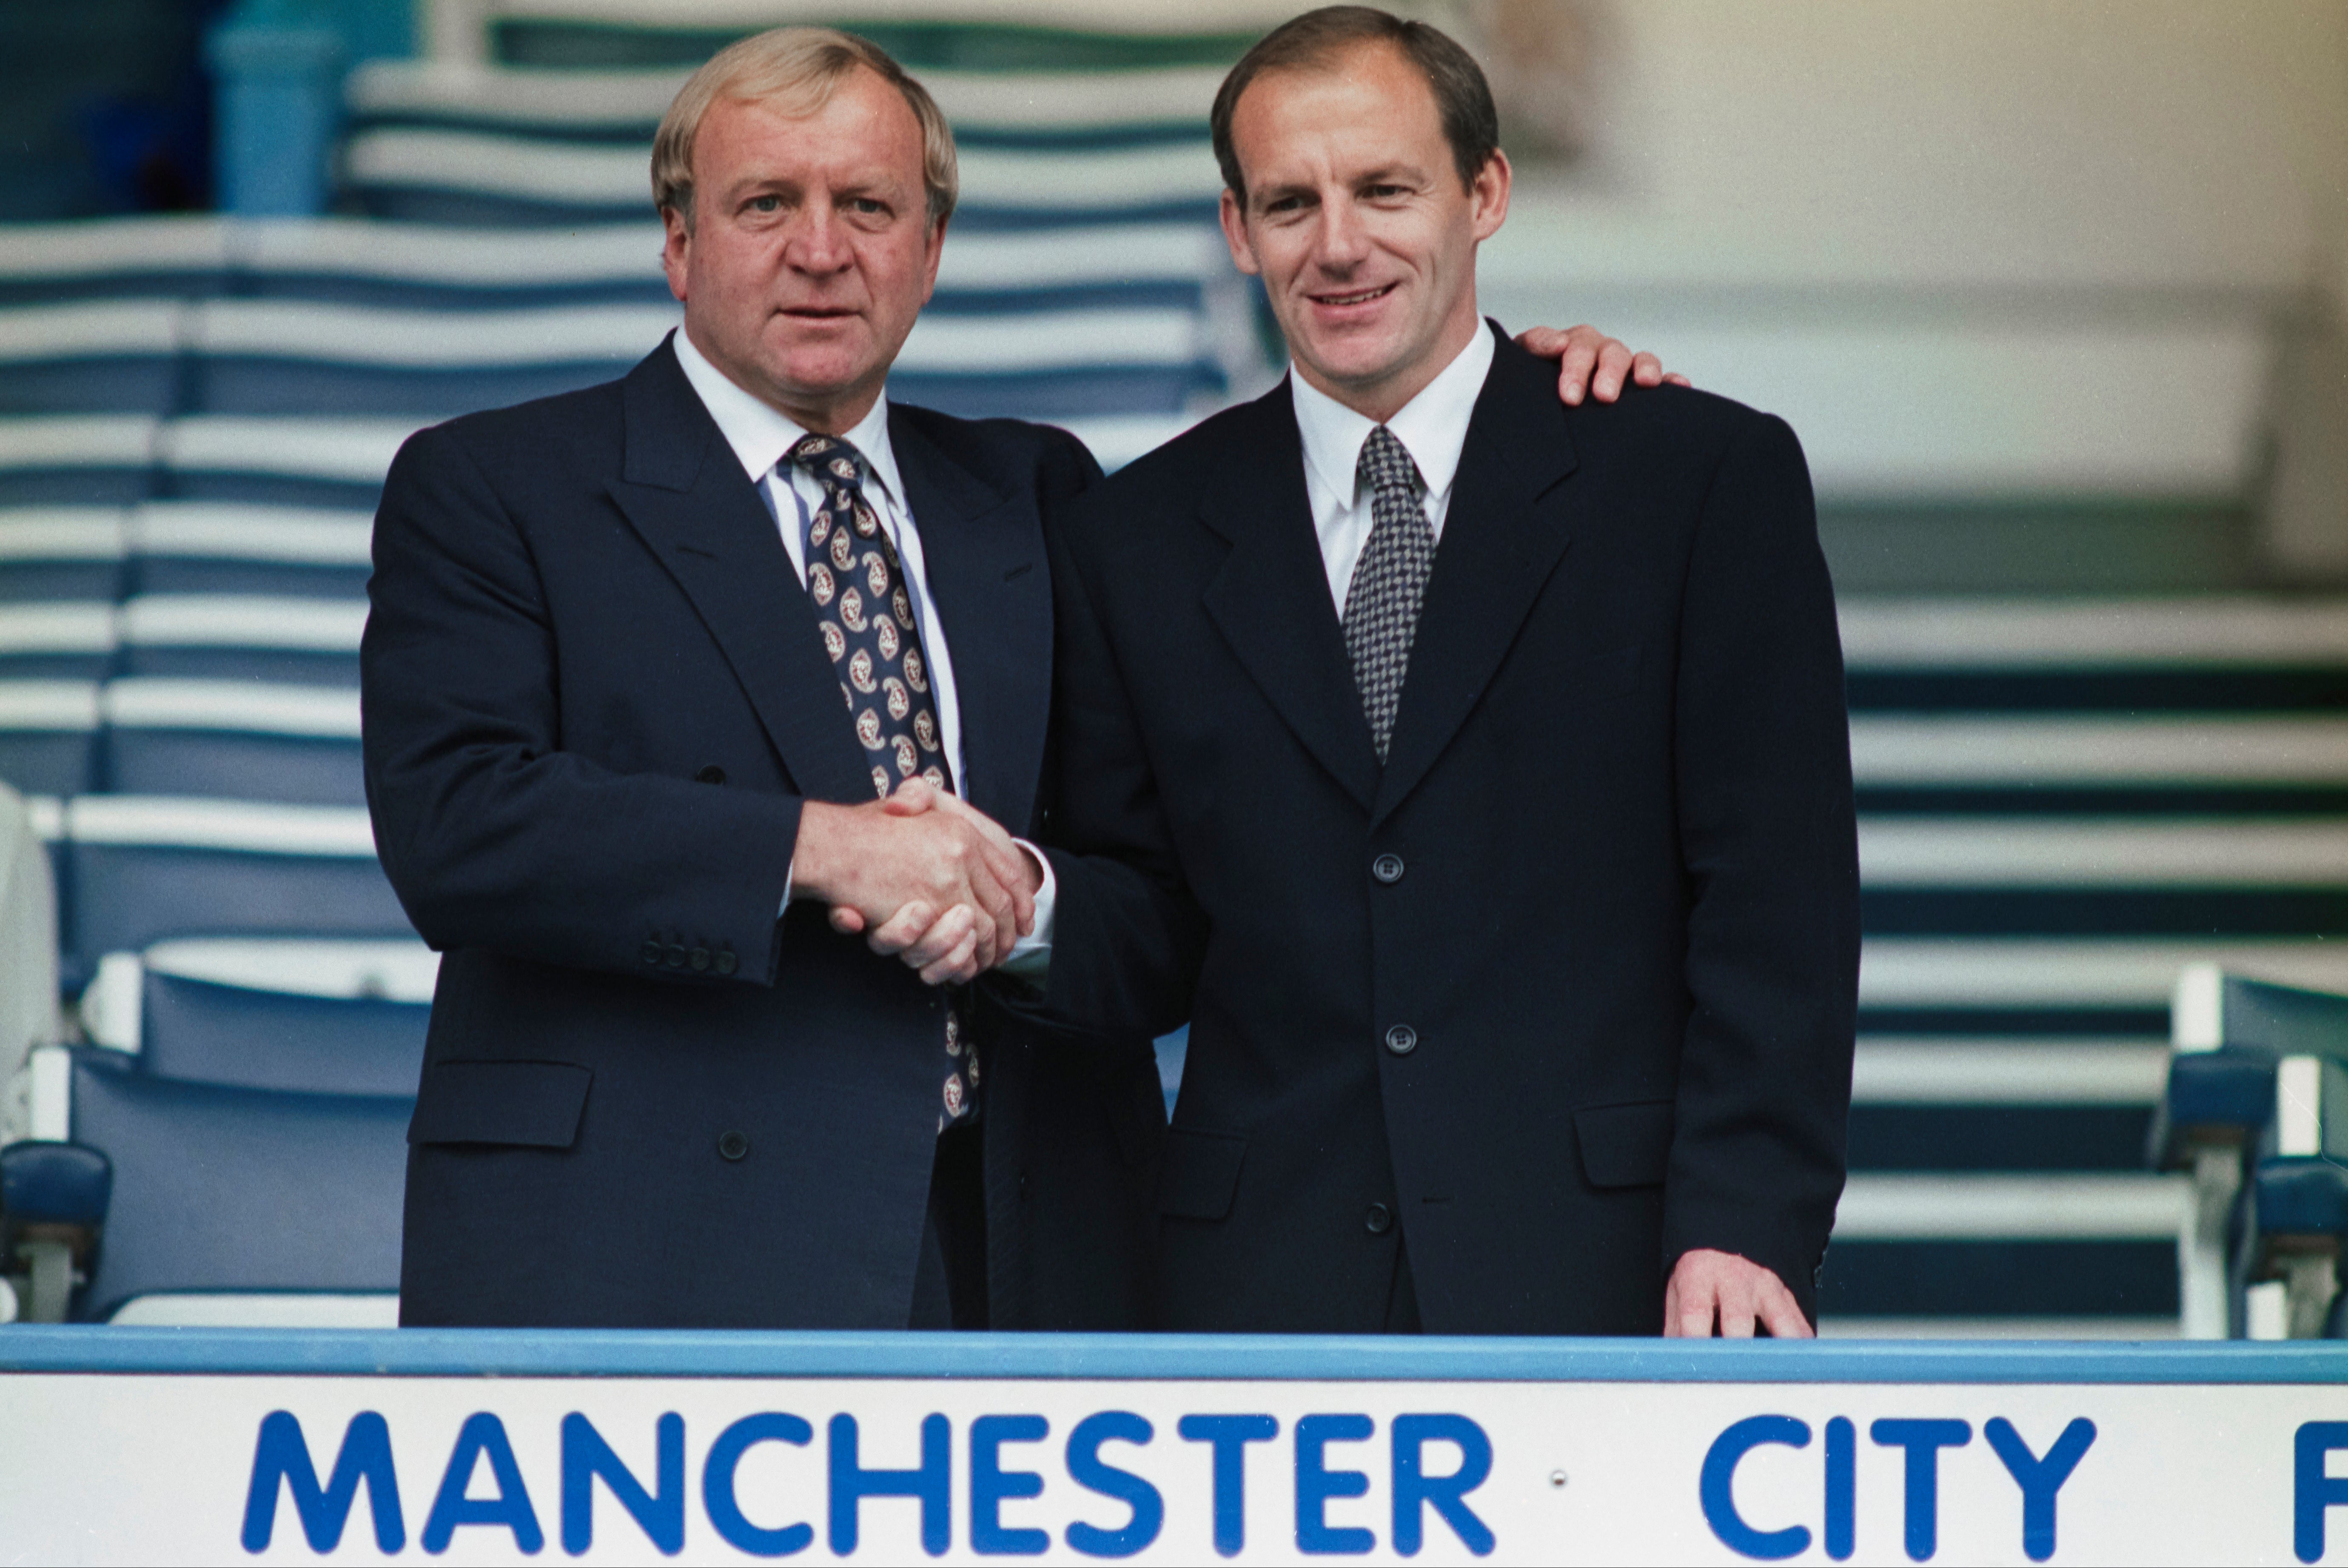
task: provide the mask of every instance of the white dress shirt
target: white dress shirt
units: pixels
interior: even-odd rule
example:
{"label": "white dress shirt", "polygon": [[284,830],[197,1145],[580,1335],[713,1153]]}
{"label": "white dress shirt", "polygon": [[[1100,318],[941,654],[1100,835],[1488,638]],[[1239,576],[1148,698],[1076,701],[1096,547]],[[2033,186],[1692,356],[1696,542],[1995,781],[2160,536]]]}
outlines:
{"label": "white dress shirt", "polygon": [[[1360,451],[1376,423],[1310,385],[1292,363],[1290,379],[1304,458],[1307,491],[1332,596],[1342,620],[1350,580],[1373,527],[1372,491],[1356,475]],[[1422,500],[1436,542],[1439,543],[1469,423],[1496,353],[1493,334],[1480,322],[1472,341],[1430,383],[1385,423],[1416,465],[1424,487]]]}
{"label": "white dress shirt", "polygon": [[[821,485],[803,468],[782,460],[808,430],[733,382],[700,353],[681,328],[672,338],[679,366],[775,518],[794,573],[805,585],[805,536],[813,511],[825,501]],[[866,417],[841,437],[866,459],[861,490],[897,552],[904,570],[940,723],[942,745],[952,764],[956,793],[963,793],[965,772],[956,686],[947,634],[929,586],[919,530],[910,511],[889,436],[885,392]],[[1032,979],[1048,960],[1056,886],[1048,858],[1019,840],[1043,868],[1033,933],[1019,941],[1005,963],[1016,962],[1016,973]]]}

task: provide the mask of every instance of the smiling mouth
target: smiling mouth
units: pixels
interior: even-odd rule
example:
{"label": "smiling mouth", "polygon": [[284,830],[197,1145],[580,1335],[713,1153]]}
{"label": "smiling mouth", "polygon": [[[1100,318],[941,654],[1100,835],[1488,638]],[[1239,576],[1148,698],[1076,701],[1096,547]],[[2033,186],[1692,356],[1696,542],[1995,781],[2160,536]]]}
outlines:
{"label": "smiling mouth", "polygon": [[1396,285],[1390,284],[1373,288],[1340,294],[1313,294],[1309,296],[1314,304],[1325,306],[1343,307],[1366,304],[1390,294]]}

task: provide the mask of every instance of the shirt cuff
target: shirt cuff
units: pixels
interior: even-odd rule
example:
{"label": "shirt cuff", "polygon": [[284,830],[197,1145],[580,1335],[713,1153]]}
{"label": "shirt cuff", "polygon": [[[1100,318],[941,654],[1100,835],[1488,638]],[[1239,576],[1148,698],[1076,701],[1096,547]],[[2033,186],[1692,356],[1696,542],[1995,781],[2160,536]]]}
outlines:
{"label": "shirt cuff", "polygon": [[1021,938],[998,965],[1007,975],[1040,986],[1049,971],[1056,895],[1056,881],[1050,858],[1028,841],[1014,839],[1014,842],[1033,857],[1041,869],[1041,882],[1035,896],[1035,921],[1033,933]]}

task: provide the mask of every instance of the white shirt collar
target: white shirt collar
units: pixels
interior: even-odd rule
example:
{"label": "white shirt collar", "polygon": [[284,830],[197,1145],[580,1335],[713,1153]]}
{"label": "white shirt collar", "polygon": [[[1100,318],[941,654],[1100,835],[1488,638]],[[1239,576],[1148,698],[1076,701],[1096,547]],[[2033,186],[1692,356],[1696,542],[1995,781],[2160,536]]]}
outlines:
{"label": "white shirt collar", "polygon": [[[671,339],[679,366],[755,486],[758,485],[808,430],[728,378],[694,346],[687,333],[680,326]],[[889,403],[884,392],[866,417],[842,437],[865,458],[870,478],[877,480],[888,496],[902,504],[904,493],[889,437]]]}
{"label": "white shirt collar", "polygon": [[[1475,405],[1495,356],[1495,344],[1489,325],[1481,322],[1470,343],[1425,387],[1385,423],[1414,459],[1430,497],[1446,497],[1455,480]],[[1325,488],[1336,496],[1354,495],[1360,450],[1376,423],[1312,386],[1291,364],[1290,381],[1305,459]]]}

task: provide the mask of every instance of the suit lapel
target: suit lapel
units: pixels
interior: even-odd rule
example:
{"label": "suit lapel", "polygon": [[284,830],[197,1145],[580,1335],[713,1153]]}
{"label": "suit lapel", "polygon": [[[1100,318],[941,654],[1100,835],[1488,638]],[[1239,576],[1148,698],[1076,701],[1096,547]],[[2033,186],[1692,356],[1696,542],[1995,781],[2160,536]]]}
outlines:
{"label": "suit lapel", "polygon": [[956,461],[925,433],[907,409],[891,405],[890,438],[925,559],[926,584],[946,634],[955,685],[963,761],[962,795],[1014,832],[1024,832],[1032,814],[1050,701],[1052,634],[1049,575],[1045,568],[1040,521],[1033,493],[1006,495]]}
{"label": "suit lapel", "polygon": [[871,799],[871,779],[839,697],[839,682],[772,519],[664,344],[633,370],[623,385],[625,449],[622,478],[612,486],[613,499],[686,594],[726,658],[801,795],[847,803]]}
{"label": "suit lapel", "polygon": [[1202,502],[1201,521],[1231,545],[1231,554],[1205,589],[1203,605],[1248,673],[1305,748],[1367,810],[1377,794],[1379,769],[1327,582],[1305,485],[1303,453],[1286,380],[1249,408],[1234,449]]}
{"label": "suit lapel", "polygon": [[1458,730],[1500,664],[1569,543],[1568,508],[1551,492],[1578,462],[1550,369],[1503,337],[1471,421],[1414,640],[1386,763],[1373,809],[1373,826],[1393,811],[1426,775]]}

